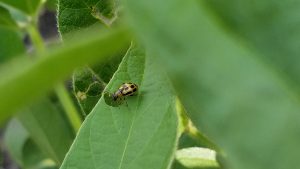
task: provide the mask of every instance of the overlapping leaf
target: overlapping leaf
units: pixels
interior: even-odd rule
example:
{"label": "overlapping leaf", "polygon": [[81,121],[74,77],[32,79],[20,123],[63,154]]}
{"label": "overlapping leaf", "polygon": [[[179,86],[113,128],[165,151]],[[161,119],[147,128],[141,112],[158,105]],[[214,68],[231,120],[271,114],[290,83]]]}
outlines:
{"label": "overlapping leaf", "polygon": [[156,0],[152,1],[142,0],[127,0],[127,8],[131,22],[136,32],[151,51],[158,53],[177,86],[178,91],[194,122],[217,141],[227,151],[230,168],[242,168],[246,169],[263,168],[297,168],[299,147],[298,143],[300,139],[299,130],[300,110],[299,99],[294,89],[282,74],[262,60],[259,55],[242,46],[240,42],[233,38],[222,29],[205,5],[199,1],[186,1],[168,0],[163,2]]}
{"label": "overlapping leaf", "polygon": [[86,35],[84,39],[79,37],[80,41],[76,40],[72,43],[68,43],[61,48],[49,51],[47,53],[43,53],[39,59],[26,58],[24,57],[9,63],[7,63],[0,68],[1,79],[0,80],[0,86],[1,94],[4,100],[0,102],[0,120],[2,121],[8,117],[21,106],[22,106],[31,101],[39,95],[45,92],[52,87],[55,83],[64,78],[73,71],[73,69],[79,66],[82,66],[87,63],[98,62],[104,61],[107,57],[126,46],[128,42],[128,34],[126,30],[122,29],[112,30],[108,33],[98,32],[96,34],[90,33],[93,37]]}
{"label": "overlapping leaf", "polygon": [[235,0],[223,1],[214,0],[208,2],[211,6],[212,10],[216,11],[219,17],[223,19],[223,23],[229,27],[232,31],[248,41],[251,46],[255,47],[256,50],[263,53],[263,58],[269,63],[281,72],[296,85],[300,85],[300,68],[299,64],[300,42],[299,43],[300,35],[300,24],[298,12],[300,9],[300,5],[299,1],[289,0],[283,1],[269,0],[265,0],[254,2],[250,0],[242,1]]}

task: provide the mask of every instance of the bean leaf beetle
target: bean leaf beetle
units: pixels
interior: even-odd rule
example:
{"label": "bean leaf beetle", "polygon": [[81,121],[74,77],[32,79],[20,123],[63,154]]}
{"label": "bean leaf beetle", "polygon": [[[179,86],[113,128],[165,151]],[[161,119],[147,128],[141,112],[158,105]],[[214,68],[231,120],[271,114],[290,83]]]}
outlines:
{"label": "bean leaf beetle", "polygon": [[[127,96],[134,96],[138,91],[138,85],[134,83],[130,82],[126,82],[128,83],[123,83],[118,89],[118,90],[111,94],[106,92],[104,96],[106,103],[111,106],[116,107],[120,105],[125,101]],[[127,102],[126,103],[127,105]]]}

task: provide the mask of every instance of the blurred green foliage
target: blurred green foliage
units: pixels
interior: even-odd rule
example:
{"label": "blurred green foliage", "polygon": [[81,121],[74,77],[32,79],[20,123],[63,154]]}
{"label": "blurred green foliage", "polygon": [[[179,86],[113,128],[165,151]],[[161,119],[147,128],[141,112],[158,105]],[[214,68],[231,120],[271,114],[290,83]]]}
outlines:
{"label": "blurred green foliage", "polygon": [[285,78],[296,85],[300,85],[300,68],[298,64],[300,60],[298,56],[300,51],[299,44],[300,33],[299,26],[299,15],[297,15],[300,7],[300,2],[292,0],[280,1],[266,1],[266,0],[254,2],[250,0],[243,1],[231,0],[224,3],[224,1],[220,1],[212,0],[213,1],[208,1],[214,10],[220,17],[225,25],[233,32],[245,40],[253,49],[262,53],[261,57],[270,65],[274,67],[280,72],[284,74]]}
{"label": "blurred green foliage", "polygon": [[[206,132],[218,143],[222,146],[227,154],[230,166],[234,168],[263,168],[267,166],[273,168],[297,168],[297,154],[299,150],[296,140],[299,140],[299,105],[297,92],[281,73],[262,59],[261,55],[246,47],[243,42],[234,38],[217,23],[216,16],[212,16],[212,10],[203,2],[188,1],[183,6],[181,1],[165,1],[163,6],[160,1],[139,1],[129,0],[127,5],[132,25],[139,36],[152,52],[157,54],[164,59],[163,63],[173,80],[178,92],[192,119],[199,128]],[[180,17],[175,14],[180,11]],[[143,16],[139,14],[143,11]]]}
{"label": "blurred green foliage", "polygon": [[39,14],[37,13],[40,6],[43,2],[43,0],[19,0],[15,1],[7,0],[0,0],[0,4],[6,7],[10,8],[14,8],[23,12],[27,15],[35,17]]}
{"label": "blurred green foliage", "polygon": [[10,154],[13,160],[21,167],[25,169],[44,169],[49,167],[54,168],[52,169],[58,168],[53,161],[52,161],[45,156],[38,147],[35,142],[31,139],[30,132],[27,131],[18,119],[12,119],[9,123],[5,132],[5,139],[4,143],[9,151]]}
{"label": "blurred green foliage", "polygon": [[17,26],[15,22],[12,18],[8,10],[0,6],[0,46],[2,46],[0,54],[0,63],[1,63],[17,55],[24,53],[25,49],[23,43],[21,39],[21,35],[19,34],[17,30]]}
{"label": "blurred green foliage", "polygon": [[[127,32],[123,29],[119,29],[108,33],[100,33],[96,36],[75,42],[75,43],[64,46],[55,50],[49,50],[45,52],[38,58],[34,59],[26,57],[19,58],[3,66],[1,73],[2,77],[0,80],[0,89],[2,92],[3,98],[4,96],[7,102],[0,102],[0,120],[3,120],[9,116],[11,112],[18,110],[20,105],[21,106],[32,100],[38,95],[45,92],[59,81],[71,73],[74,68],[89,63],[103,59],[107,56],[111,55],[115,50],[117,48],[121,49],[127,44]],[[98,54],[94,54],[99,52],[99,46],[104,49]],[[119,47],[115,46],[119,44]]]}
{"label": "blurred green foliage", "polygon": [[74,138],[74,133],[73,135],[72,130],[69,125],[66,121],[67,121],[63,115],[62,108],[58,105],[52,102],[46,98],[42,98],[34,104],[23,110],[19,113],[17,117],[24,127],[30,134],[31,139],[35,141],[35,142],[39,147],[42,152],[58,164],[61,164]]}
{"label": "blurred green foliage", "polygon": [[[45,1],[37,0],[14,1],[0,0],[0,91],[2,98],[0,104],[0,119],[2,123],[18,112],[6,127],[5,142],[10,155],[19,166],[26,169],[59,168],[115,169],[166,168],[231,168],[235,169],[298,168],[298,158],[300,134],[299,75],[299,14],[300,3],[292,0],[282,1],[216,1],[143,0],[103,1],[94,0],[84,1],[58,0],[57,22],[63,43],[52,49],[45,46],[37,29],[37,20]],[[127,98],[120,104],[115,104],[111,97],[125,81],[138,84],[139,90],[137,95]],[[60,81],[68,78],[74,69],[72,84],[73,89],[65,90],[63,85],[57,86]],[[33,41],[33,51],[26,53],[23,42],[24,33]],[[73,132],[77,130],[81,122],[81,118],[73,118],[81,113],[87,115],[75,139]],[[210,148],[209,152],[217,153],[217,159],[210,158],[203,147]],[[73,94],[78,101],[78,105],[70,98],[68,94]],[[45,4],[53,8],[55,1],[49,1]],[[48,92],[55,87],[55,97]]]}

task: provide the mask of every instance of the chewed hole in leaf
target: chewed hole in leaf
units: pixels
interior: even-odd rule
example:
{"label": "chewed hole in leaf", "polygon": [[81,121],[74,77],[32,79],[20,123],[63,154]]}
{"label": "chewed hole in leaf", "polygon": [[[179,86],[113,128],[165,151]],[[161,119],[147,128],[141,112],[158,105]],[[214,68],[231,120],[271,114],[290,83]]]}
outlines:
{"label": "chewed hole in leaf", "polygon": [[101,95],[102,90],[103,92],[104,86],[102,84],[96,81],[89,85],[89,87],[86,93],[87,93],[88,96],[97,96]]}
{"label": "chewed hole in leaf", "polygon": [[117,107],[121,105],[122,104],[124,100],[120,100],[114,101],[112,95],[112,93],[106,92],[104,92],[103,96],[106,104],[113,107]]}
{"label": "chewed hole in leaf", "polygon": [[90,7],[91,11],[91,15],[95,18],[99,20],[105,24],[105,25],[109,26],[113,23],[117,16],[117,10],[116,10],[114,5],[113,4],[109,4],[104,7],[99,3],[98,3],[95,5]]}

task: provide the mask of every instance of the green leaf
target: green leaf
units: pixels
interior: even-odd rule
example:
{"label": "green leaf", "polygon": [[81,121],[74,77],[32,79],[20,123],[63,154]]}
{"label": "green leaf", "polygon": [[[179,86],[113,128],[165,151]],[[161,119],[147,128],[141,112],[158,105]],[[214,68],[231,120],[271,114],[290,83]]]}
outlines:
{"label": "green leaf", "polygon": [[88,67],[83,67],[85,68],[78,69],[74,72],[73,77],[73,87],[74,93],[85,116],[90,113],[90,112],[94,107],[100,98],[103,90],[104,90],[106,84],[104,83],[92,69]]}
{"label": "green leaf", "polygon": [[20,166],[25,166],[25,164],[23,160],[23,149],[27,140],[30,138],[29,134],[27,131],[20,122],[20,121],[16,119],[12,119],[8,124],[5,131],[4,139],[4,143],[12,159]]}
{"label": "green leaf", "polygon": [[155,65],[155,60],[150,57],[144,57],[144,52],[140,49],[132,48],[124,58],[119,68],[106,88],[106,92],[115,92],[123,82],[132,82],[138,84],[139,88],[138,95],[126,99],[127,104],[122,104],[117,107],[112,107],[106,104],[103,96],[96,106],[86,119],[83,124],[75,141],[65,159],[61,169],[73,168],[100,169],[113,169],[117,168],[121,169],[141,169],[166,168],[170,165],[177,142],[177,129],[178,131],[177,116],[175,110],[175,96],[172,91],[170,84],[165,76]]}
{"label": "green leaf", "polygon": [[56,162],[58,166],[62,163],[63,159],[71,144],[73,140],[73,133],[67,121],[64,117],[62,112],[62,108],[54,105],[49,99],[42,98],[36,103],[30,106],[19,114],[18,113],[18,117],[26,129],[30,134],[32,139],[34,140],[41,150],[43,152],[54,161]]}
{"label": "green leaf", "polygon": [[[112,0],[106,0],[102,1],[96,0],[85,2],[87,1],[76,2],[68,0],[59,0],[59,12],[58,17],[59,29],[64,40],[68,39],[73,37],[66,34],[72,31],[79,30],[84,31],[81,29],[87,28],[83,30],[89,32],[90,26],[98,29],[102,26],[98,25],[101,22],[109,26],[112,22],[116,16],[116,2]],[[95,64],[90,67],[86,66],[86,68],[78,69],[73,76],[73,87],[75,95],[78,101],[84,115],[84,116],[88,115],[100,98],[103,90],[106,84],[104,83],[108,83],[113,74],[117,69],[120,62],[126,51],[120,51],[109,58],[104,62]]]}
{"label": "green leaf", "polygon": [[54,13],[56,11],[57,7],[58,0],[47,0],[45,4],[45,7],[49,10],[53,11]]}
{"label": "green leaf", "polygon": [[25,51],[25,49],[22,41],[20,36],[19,35],[16,31],[9,28],[1,27],[0,25],[0,52],[0,62],[4,62],[5,61],[11,59],[11,58],[24,53]]}
{"label": "green leaf", "polygon": [[216,152],[212,150],[204,148],[196,147],[191,147],[189,148],[188,148],[177,150],[176,155],[176,160],[177,160],[184,166],[188,168],[209,168],[207,167],[214,168],[218,168],[219,166],[218,162],[216,160]]}
{"label": "green leaf", "polygon": [[22,39],[17,31],[17,26],[13,19],[11,17],[10,13],[5,9],[0,6],[0,52],[0,63],[5,61],[13,57],[21,54],[25,52],[25,50]]}
{"label": "green leaf", "polygon": [[104,63],[100,64],[96,64],[91,67],[95,73],[104,83],[108,83],[111,79],[113,75],[116,71],[117,70],[120,63],[121,63],[122,59],[126,53],[130,45],[127,46],[121,51],[108,58]]}
{"label": "green leaf", "polygon": [[14,8],[19,10],[29,15],[33,16],[37,15],[38,8],[39,8],[43,1],[41,0],[0,0],[0,4],[1,4],[6,7],[6,6]]}
{"label": "green leaf", "polygon": [[[41,164],[43,164],[47,161],[47,166],[50,166],[51,162],[49,160],[46,160],[46,157],[40,150],[32,140],[28,132],[23,126],[20,122],[19,120],[14,118],[9,122],[5,132],[4,141],[4,143],[9,153],[11,158],[21,167],[24,169],[41,169]],[[52,165],[53,167],[53,163],[52,161]]]}
{"label": "green leaf", "polygon": [[15,22],[12,18],[9,12],[9,11],[4,8],[0,6],[0,25],[1,27],[16,28],[17,26]]}
{"label": "green leaf", "polygon": [[[0,156],[0,166],[4,166],[3,163],[4,159],[3,161],[3,153],[1,153]],[[0,169],[3,169],[3,167],[0,167]]]}
{"label": "green leaf", "polygon": [[54,161],[46,157],[45,155],[39,148],[32,139],[28,139],[25,143],[25,144],[23,148],[23,160],[25,164],[26,165],[21,167],[24,169],[45,169],[47,168],[56,169],[58,168]]}
{"label": "green leaf", "polygon": [[228,156],[229,168],[241,168],[245,169],[264,168],[297,168],[299,164],[298,160],[300,148],[298,145],[300,128],[299,124],[300,116],[299,97],[296,90],[276,68],[269,65],[257,54],[246,48],[240,42],[233,38],[217,24],[215,18],[201,1],[187,1],[171,0],[165,1],[127,0],[127,11],[131,24],[139,37],[150,51],[159,55],[164,66],[172,77],[180,97],[195,124],[223,147]]}
{"label": "green leaf", "polygon": [[242,2],[237,0],[223,1],[214,0],[212,1],[208,1],[211,6],[223,20],[225,25],[245,40],[258,51],[264,54],[263,58],[287,76],[297,87],[300,83],[300,68],[298,64],[300,60],[298,56],[300,52],[299,44],[300,32],[299,18],[297,14],[300,9],[300,3],[292,0],[281,1],[271,0],[264,0],[255,2],[248,0]]}
{"label": "green leaf", "polygon": [[[177,96],[176,103],[176,109],[178,114],[179,120],[179,129],[182,134],[179,141],[179,147],[186,147],[187,145],[194,144],[196,144],[192,146],[199,146],[208,148],[216,150],[219,153],[223,153],[222,149],[217,145],[201,132],[195,126],[192,121],[189,117],[188,114],[182,104],[178,97]],[[190,138],[188,139],[184,136],[187,136],[184,134],[187,134]],[[193,138],[193,141],[190,140]]]}
{"label": "green leaf", "polygon": [[110,57],[104,62],[93,65],[92,68],[87,66],[83,68],[76,70],[73,75],[73,87],[74,93],[80,105],[85,116],[90,113],[90,112],[94,107],[100,98],[103,91],[106,85],[110,80],[113,75],[117,69],[122,59],[126,52],[127,51],[121,51],[121,52]]}
{"label": "green leaf", "polygon": [[[208,140],[203,134],[198,131],[197,133],[193,133],[193,131],[188,131],[192,129],[187,128],[185,132],[180,137],[178,141],[178,149],[184,150],[185,149],[189,149],[192,147],[198,147],[205,148],[210,147],[214,148],[219,158],[222,152],[219,147],[212,143],[212,141]],[[178,160],[174,160],[172,165],[172,169],[185,169],[189,168],[198,169],[205,169],[216,168],[215,166],[211,166],[205,167],[200,165],[195,167],[191,167],[189,164],[189,163],[185,166],[180,162]],[[192,162],[195,160],[188,159],[187,161],[191,160]],[[218,160],[214,160],[215,162],[219,161],[219,159]],[[194,162],[198,162],[197,160]],[[190,126],[191,127],[193,128],[194,127]]]}
{"label": "green leaf", "polygon": [[0,82],[0,89],[2,97],[6,98],[0,102],[0,121],[4,120],[21,107],[33,100],[38,96],[48,91],[51,87],[71,73],[73,69],[88,63],[100,62],[105,60],[107,56],[110,56],[117,51],[125,47],[129,40],[129,36],[126,30],[122,29],[113,29],[109,32],[92,32],[88,35],[84,33],[84,38],[78,37],[81,40],[72,39],[75,40],[71,43],[66,42],[66,43],[63,47],[45,51],[40,57],[34,59],[27,57],[23,57],[15,60],[0,67],[0,73],[1,77]]}
{"label": "green leaf", "polygon": [[58,26],[61,34],[65,34],[72,31],[77,30],[88,27],[97,23],[100,28],[100,23],[110,26],[116,17],[116,2],[113,0],[97,0],[83,1],[63,0],[59,0],[58,7]]}

